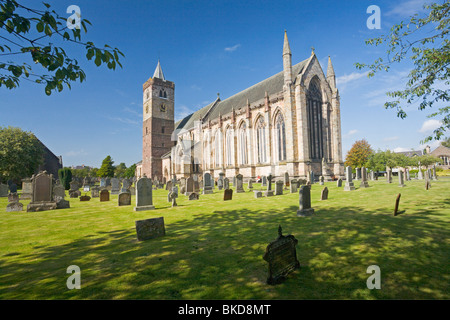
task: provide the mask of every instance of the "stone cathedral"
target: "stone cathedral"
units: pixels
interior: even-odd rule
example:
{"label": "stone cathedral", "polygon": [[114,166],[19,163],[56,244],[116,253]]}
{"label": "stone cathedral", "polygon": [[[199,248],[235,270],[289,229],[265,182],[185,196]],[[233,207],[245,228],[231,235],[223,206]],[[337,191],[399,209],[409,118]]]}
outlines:
{"label": "stone cathedral", "polygon": [[310,57],[296,64],[292,65],[290,45],[285,31],[282,57],[284,70],[222,101],[219,95],[215,101],[175,123],[174,118],[174,83],[165,79],[159,60],[153,76],[143,84],[143,162],[138,168],[138,175],[161,179],[171,179],[175,174],[178,178],[208,172],[216,179],[222,171],[229,178],[241,173],[247,179],[271,174],[279,178],[287,171],[290,177],[305,178],[313,171],[316,177],[322,175],[328,180],[344,175],[344,168],[342,153],[340,109],[340,100],[333,67],[329,57],[327,71],[325,75],[313,50]]}

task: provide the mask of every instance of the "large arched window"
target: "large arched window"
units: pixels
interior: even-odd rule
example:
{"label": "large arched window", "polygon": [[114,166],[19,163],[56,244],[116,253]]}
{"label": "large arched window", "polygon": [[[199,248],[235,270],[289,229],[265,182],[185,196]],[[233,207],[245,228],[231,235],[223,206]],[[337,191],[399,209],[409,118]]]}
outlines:
{"label": "large arched window", "polygon": [[234,133],[232,128],[228,128],[226,131],[226,165],[229,166],[230,166],[234,165]]}
{"label": "large arched window", "polygon": [[204,167],[205,169],[209,169],[211,166],[211,153],[210,140],[209,133],[205,133],[204,135],[203,152],[204,150],[203,159]]}
{"label": "large arched window", "polygon": [[222,165],[223,151],[222,134],[220,130],[217,130],[215,136],[214,144],[215,160],[215,167],[218,167]]}
{"label": "large arched window", "polygon": [[247,143],[247,127],[245,122],[243,122],[239,129],[238,138],[238,160],[240,165],[246,165],[248,164]]}
{"label": "large arched window", "polygon": [[279,114],[276,116],[275,125],[275,135],[276,143],[277,157],[278,161],[285,161],[286,159],[286,141],[285,128],[285,124],[284,119],[281,113],[277,113]]}
{"label": "large arched window", "polygon": [[308,127],[309,131],[308,140],[310,148],[310,159],[322,159],[324,155],[323,144],[323,127],[322,118],[323,120],[322,111],[322,96],[319,83],[317,79],[313,79],[310,84],[307,95],[307,109]]}
{"label": "large arched window", "polygon": [[266,163],[267,160],[266,155],[266,143],[267,145],[265,129],[266,125],[263,117],[261,117],[257,120],[256,124],[256,128],[257,150],[257,159],[258,163]]}

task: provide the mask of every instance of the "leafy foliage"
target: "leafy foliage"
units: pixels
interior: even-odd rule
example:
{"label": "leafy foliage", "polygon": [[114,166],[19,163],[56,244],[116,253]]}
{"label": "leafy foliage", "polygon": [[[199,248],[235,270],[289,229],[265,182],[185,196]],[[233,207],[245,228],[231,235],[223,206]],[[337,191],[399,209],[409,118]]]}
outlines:
{"label": "leafy foliage", "polygon": [[403,119],[408,116],[403,106],[418,103],[418,110],[430,109],[438,104],[438,108],[427,117],[441,117],[441,126],[434,130],[433,134],[425,138],[423,142],[441,139],[446,131],[450,128],[450,106],[446,105],[450,100],[450,92],[449,88],[450,80],[450,43],[449,39],[450,23],[450,2],[446,0],[442,4],[434,3],[423,6],[428,13],[425,17],[421,17],[417,14],[410,17],[410,21],[406,23],[402,21],[391,28],[389,34],[366,40],[366,44],[378,46],[383,44],[387,44],[387,61],[381,57],[375,60],[373,64],[355,63],[357,69],[370,68],[368,76],[373,77],[375,73],[383,70],[388,71],[393,63],[399,63],[408,58],[412,60],[414,67],[409,74],[405,89],[388,92],[388,96],[395,99],[384,104],[386,109],[396,109],[398,117]]}
{"label": "leafy foliage", "polygon": [[124,176],[126,178],[133,178],[135,176],[136,168],[136,164],[131,165],[129,168],[126,169]]}
{"label": "leafy foliage", "polygon": [[[27,7],[14,0],[0,0],[0,38],[2,42],[0,46],[0,85],[10,89],[18,87],[22,79],[45,85],[45,93],[50,96],[53,91],[62,91],[65,84],[70,90],[71,82],[78,81],[83,82],[86,77],[77,60],[69,56],[65,51],[69,48],[64,42],[68,42],[85,47],[87,60],[94,60],[96,67],[105,64],[110,69],[115,70],[116,66],[123,67],[119,61],[119,55],[124,56],[120,50],[106,45],[102,48],[97,47],[92,41],[82,42],[81,37],[81,29],[67,27],[67,17],[63,17],[53,10],[50,11],[50,5],[44,2],[45,10],[40,10]],[[25,62],[27,59],[44,68],[48,74],[37,74],[29,63]],[[80,24],[86,34],[88,25],[92,25],[87,19],[81,19]],[[4,57],[13,57],[16,61],[4,61]],[[64,45],[58,46],[54,43],[63,43]]]}
{"label": "leafy foliage", "polygon": [[42,143],[30,132],[25,132],[19,128],[9,127],[0,127],[0,178],[2,175],[4,179],[19,179],[32,176],[35,172],[39,165],[43,163],[43,155],[44,151]]}
{"label": "leafy foliage", "polygon": [[355,142],[352,147],[347,154],[346,158],[345,163],[346,166],[350,166],[354,168],[359,167],[363,167],[366,163],[369,158],[369,157],[373,152],[369,143],[364,139]]}
{"label": "leafy foliage", "polygon": [[70,188],[70,183],[72,180],[72,172],[70,168],[65,168],[67,167],[58,170],[58,176],[62,186],[64,186],[65,190],[69,190]]}
{"label": "leafy foliage", "polygon": [[114,172],[115,168],[113,165],[114,161],[112,160],[111,156],[108,155],[102,162],[101,168],[97,171],[97,176],[100,177],[114,177]]}

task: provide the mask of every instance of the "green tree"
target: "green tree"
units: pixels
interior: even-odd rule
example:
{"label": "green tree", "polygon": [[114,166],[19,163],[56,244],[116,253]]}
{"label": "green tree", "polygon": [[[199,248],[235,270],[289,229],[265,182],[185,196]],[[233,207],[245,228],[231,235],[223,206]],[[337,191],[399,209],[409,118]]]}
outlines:
{"label": "green tree", "polygon": [[70,168],[64,167],[66,168],[59,169],[58,172],[58,176],[62,186],[64,186],[65,190],[69,190],[70,188],[70,183],[72,180],[72,172]]}
{"label": "green tree", "polygon": [[373,152],[369,143],[364,139],[357,141],[353,144],[346,157],[345,164],[347,166],[351,166],[352,168],[363,167],[367,162],[369,158],[369,157]]}
{"label": "green tree", "polygon": [[133,178],[135,176],[136,168],[136,164],[133,164],[133,165],[126,169],[124,176],[126,178]]}
{"label": "green tree", "polygon": [[[45,85],[44,90],[47,95],[51,95],[52,91],[62,91],[65,84],[70,90],[71,82],[78,81],[83,82],[87,77],[75,58],[66,54],[70,48],[69,43],[78,46],[83,46],[87,60],[94,60],[96,67],[104,64],[110,69],[115,70],[116,66],[123,67],[119,61],[119,55],[124,56],[120,50],[106,45],[102,48],[97,47],[92,41],[82,41],[81,27],[87,33],[87,26],[92,24],[86,19],[82,19],[76,14],[62,16],[53,10],[49,4],[43,3],[43,8],[33,8],[26,6],[15,0],[0,0],[0,26],[2,43],[0,43],[0,57],[6,60],[0,59],[0,85],[10,89],[18,87],[21,80],[25,79],[36,83]],[[39,66],[44,68],[44,74],[37,73]],[[38,68],[32,68],[30,63],[38,65]],[[68,28],[68,19],[72,24]],[[13,62],[8,58],[14,58]]]}
{"label": "green tree", "polygon": [[358,69],[369,68],[368,76],[372,78],[378,71],[388,71],[392,64],[401,62],[409,58],[413,63],[414,67],[409,73],[405,89],[388,92],[388,96],[395,99],[384,104],[386,109],[396,109],[398,117],[402,119],[406,117],[405,106],[416,104],[419,110],[431,109],[437,105],[438,109],[433,110],[427,117],[441,117],[441,126],[434,130],[433,134],[425,138],[423,142],[441,139],[446,131],[450,128],[450,107],[448,103],[450,99],[450,91],[449,87],[450,81],[450,43],[449,39],[450,23],[450,4],[448,0],[441,3],[432,3],[424,6],[427,15],[419,17],[419,13],[411,16],[408,22],[401,22],[393,26],[388,34],[379,37],[366,40],[366,44],[378,46],[385,44],[387,48],[387,56],[384,60],[381,56],[370,65],[359,63],[355,64]]}
{"label": "green tree", "polygon": [[441,163],[443,161],[439,158],[429,154],[427,154],[417,157],[417,162],[421,161],[420,162],[421,166],[425,166],[427,168],[432,165],[437,163]]}
{"label": "green tree", "polygon": [[114,171],[115,167],[113,165],[114,161],[112,160],[111,156],[108,155],[102,162],[101,168],[97,171],[97,176],[100,177],[114,177]]}
{"label": "green tree", "polygon": [[114,176],[118,178],[123,178],[127,168],[125,164],[125,163],[121,162],[123,163],[121,163],[115,167]]}
{"label": "green tree", "polygon": [[0,127],[0,179],[2,176],[4,180],[13,179],[19,179],[32,176],[38,168],[43,162],[43,158],[44,150],[41,142],[30,132],[25,132],[19,128],[11,127]]}
{"label": "green tree", "polygon": [[450,138],[447,138],[446,140],[441,143],[441,145],[445,146],[446,147],[450,148]]}

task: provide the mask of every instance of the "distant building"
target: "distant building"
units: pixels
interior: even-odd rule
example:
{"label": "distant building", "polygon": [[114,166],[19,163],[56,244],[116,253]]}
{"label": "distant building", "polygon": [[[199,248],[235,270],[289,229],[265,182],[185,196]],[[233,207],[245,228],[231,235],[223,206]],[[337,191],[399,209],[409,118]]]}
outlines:
{"label": "distant building", "polygon": [[71,169],[79,170],[80,169],[84,169],[86,168],[90,170],[93,168],[89,166],[85,166],[84,164],[80,166],[71,166]]}
{"label": "distant building", "polygon": [[441,145],[431,152],[430,153],[430,154],[439,158],[442,160],[442,163],[437,166],[441,167],[443,169],[450,169],[450,148]]}
{"label": "distant building", "polygon": [[411,157],[421,156],[423,155],[423,151],[419,150],[416,151],[412,150],[413,151],[397,152],[395,153],[406,155],[404,156]]}

